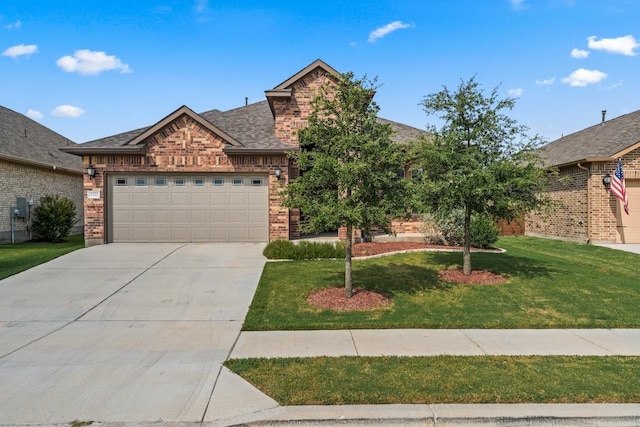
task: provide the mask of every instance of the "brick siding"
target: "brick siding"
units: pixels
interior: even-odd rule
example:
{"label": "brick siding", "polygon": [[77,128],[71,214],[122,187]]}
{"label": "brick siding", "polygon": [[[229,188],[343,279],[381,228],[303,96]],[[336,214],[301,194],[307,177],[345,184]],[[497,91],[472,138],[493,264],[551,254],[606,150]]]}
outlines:
{"label": "brick siding", "polygon": [[[17,197],[33,198],[35,207],[43,196],[56,194],[72,199],[76,206],[78,223],[72,232],[77,233],[82,232],[83,217],[82,212],[83,208],[82,177],[78,174],[68,173],[0,160],[0,181],[1,185],[0,198],[0,242],[11,242],[11,229],[10,207],[15,207]],[[28,222],[18,218],[15,222],[15,238],[17,242],[29,240]]]}
{"label": "brick siding", "polygon": [[[588,171],[581,169],[575,165],[561,168],[558,177],[554,179],[548,194],[556,201],[558,206],[550,215],[546,216],[536,213],[530,214],[526,222],[526,234],[530,235],[563,239],[583,242],[600,243],[618,243],[622,242],[618,229],[619,225],[618,212],[620,205],[617,199],[603,185],[602,180],[606,173],[613,175],[616,168],[616,161],[587,163],[580,166],[586,167]],[[626,180],[640,180],[640,149],[631,152],[622,157],[622,161]],[[632,201],[639,205],[640,201]]]}
{"label": "brick siding", "polygon": [[[269,240],[289,238],[289,211],[284,208],[279,194],[281,183],[287,182],[289,173],[288,160],[285,155],[262,155],[228,156],[222,151],[224,143],[221,139],[187,115],[183,115],[146,140],[148,149],[145,155],[113,155],[83,156],[84,165],[93,164],[99,174],[92,180],[85,174],[84,183],[84,190],[100,191],[100,199],[85,199],[85,240],[88,245],[105,243],[106,236],[105,187],[105,176],[111,173],[170,173],[174,172],[191,173],[269,173]],[[274,172],[276,165],[283,169],[280,181],[276,179]]]}

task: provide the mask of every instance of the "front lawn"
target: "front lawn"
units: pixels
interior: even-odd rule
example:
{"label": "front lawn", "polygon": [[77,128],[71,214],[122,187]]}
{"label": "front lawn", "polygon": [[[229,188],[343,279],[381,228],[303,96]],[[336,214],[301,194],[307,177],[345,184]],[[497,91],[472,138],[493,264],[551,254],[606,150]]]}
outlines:
{"label": "front lawn", "polygon": [[496,245],[506,249],[507,253],[472,253],[473,269],[485,269],[509,278],[508,283],[488,286],[457,285],[443,282],[437,276],[438,270],[461,266],[462,253],[426,252],[396,255],[375,259],[354,261],[354,286],[385,293],[394,299],[391,307],[365,312],[338,312],[316,309],[306,302],[306,297],[315,290],[343,284],[344,261],[300,261],[267,263],[244,326],[244,330],[288,330],[366,328],[619,328],[640,327],[640,317],[636,314],[640,303],[640,286],[637,278],[640,267],[640,255],[588,245],[521,236],[501,238]]}
{"label": "front lawn", "polygon": [[0,279],[2,279],[53,259],[68,253],[84,247],[84,240],[83,235],[74,235],[67,237],[66,242],[59,243],[37,242],[30,242],[11,244],[4,244],[0,245]]}
{"label": "front lawn", "polygon": [[440,356],[436,357],[366,357],[263,359],[229,360],[225,365],[283,405],[395,404],[472,403],[582,403],[588,402],[634,403],[640,400],[640,357],[583,357],[539,356],[519,357],[497,356]]}

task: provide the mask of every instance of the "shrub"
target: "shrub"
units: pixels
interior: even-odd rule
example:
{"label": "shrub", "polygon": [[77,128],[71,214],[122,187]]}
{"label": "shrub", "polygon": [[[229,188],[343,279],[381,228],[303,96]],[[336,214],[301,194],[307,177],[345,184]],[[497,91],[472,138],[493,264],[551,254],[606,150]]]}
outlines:
{"label": "shrub", "polygon": [[43,239],[50,242],[63,242],[66,237],[70,234],[73,226],[77,221],[76,216],[76,208],[74,203],[71,199],[57,195],[46,195],[40,198],[39,203],[34,210],[33,231]]}
{"label": "shrub", "polygon": [[270,259],[286,259],[303,260],[327,258],[342,258],[345,254],[345,245],[341,242],[332,243],[330,242],[317,242],[301,241],[297,244],[291,241],[285,240],[276,240],[269,243],[265,248],[263,252],[264,256]]}
{"label": "shrub", "polygon": [[470,230],[471,244],[473,247],[485,249],[491,248],[498,239],[499,235],[499,231],[491,217],[484,215],[477,215],[471,217],[471,225]]}
{"label": "shrub", "polygon": [[[490,216],[484,215],[473,215],[471,219],[470,230],[471,246],[478,248],[490,248],[498,240],[499,232]],[[437,215],[435,218],[436,226],[441,232],[443,237],[447,244],[454,246],[463,246],[464,242],[464,212],[461,210],[456,210],[450,215]]]}

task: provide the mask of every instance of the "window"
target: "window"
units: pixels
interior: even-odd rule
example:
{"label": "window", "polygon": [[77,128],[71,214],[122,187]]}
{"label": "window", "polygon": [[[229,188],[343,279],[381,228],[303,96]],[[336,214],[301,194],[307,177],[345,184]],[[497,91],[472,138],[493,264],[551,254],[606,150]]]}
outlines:
{"label": "window", "polygon": [[254,186],[261,186],[262,184],[262,178],[252,178],[251,181],[251,185]]}
{"label": "window", "polygon": [[138,187],[143,187],[147,185],[147,179],[144,177],[139,177],[135,178],[135,186]]}
{"label": "window", "polygon": [[116,178],[115,183],[116,186],[126,186],[128,185],[128,181],[127,178]]}
{"label": "window", "polygon": [[214,178],[213,181],[213,185],[216,186],[224,186],[224,178]]}
{"label": "window", "polygon": [[196,186],[204,186],[205,184],[205,180],[202,178],[193,178],[193,185]]}
{"label": "window", "polygon": [[158,186],[166,186],[167,184],[167,179],[163,177],[158,177],[160,178],[155,178],[155,185]]}
{"label": "window", "polygon": [[243,184],[243,179],[241,178],[233,178],[232,183],[233,186],[242,186]]}
{"label": "window", "polygon": [[185,178],[174,178],[174,186],[184,186],[186,185],[186,181]]}

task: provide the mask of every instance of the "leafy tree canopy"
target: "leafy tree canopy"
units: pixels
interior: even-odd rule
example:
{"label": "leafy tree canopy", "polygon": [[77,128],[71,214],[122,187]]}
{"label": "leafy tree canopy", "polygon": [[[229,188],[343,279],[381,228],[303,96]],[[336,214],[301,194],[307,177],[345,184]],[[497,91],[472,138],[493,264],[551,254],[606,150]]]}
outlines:
{"label": "leafy tree canopy", "polygon": [[[312,102],[313,110],[308,119],[308,126],[299,131],[298,136],[301,150],[293,155],[295,162],[300,166],[301,176],[285,187],[285,205],[290,208],[299,208],[310,219],[303,232],[316,232],[346,226],[348,235],[355,229],[369,230],[372,225],[388,232],[391,219],[405,215],[407,202],[406,182],[398,177],[398,171],[404,168],[404,155],[391,140],[393,130],[389,124],[382,124],[377,118],[379,107],[372,100],[376,88],[375,81],[354,78],[353,73],[344,73],[336,80],[322,87],[318,95]],[[349,238],[345,256],[347,263],[347,273],[345,277],[347,296],[351,295],[351,279],[350,274],[351,246]]]}
{"label": "leafy tree canopy", "polygon": [[466,81],[462,81],[454,93],[445,87],[439,92],[426,96],[421,103],[426,113],[438,117],[442,122],[441,128],[431,127],[432,137],[418,145],[416,154],[422,169],[421,183],[423,199],[427,208],[440,215],[448,215],[457,210],[464,210],[465,246],[463,268],[466,275],[471,273],[470,256],[469,227],[472,214],[484,214],[496,219],[513,220],[550,203],[543,193],[547,180],[547,175],[535,150],[542,140],[537,136],[527,136],[528,129],[504,113],[515,106],[515,100],[510,98],[500,99],[495,87],[487,97],[474,77]]}

